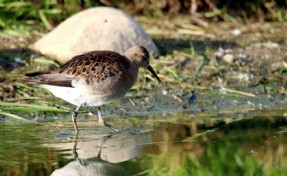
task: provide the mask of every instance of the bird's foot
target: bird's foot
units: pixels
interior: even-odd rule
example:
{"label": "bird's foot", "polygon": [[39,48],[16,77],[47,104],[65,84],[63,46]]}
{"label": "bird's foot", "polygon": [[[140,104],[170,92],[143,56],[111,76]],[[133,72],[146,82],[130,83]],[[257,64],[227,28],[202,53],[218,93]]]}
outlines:
{"label": "bird's foot", "polygon": [[113,126],[107,123],[101,118],[99,119],[99,123],[103,126],[107,127],[113,130],[113,132],[118,132],[119,130]]}

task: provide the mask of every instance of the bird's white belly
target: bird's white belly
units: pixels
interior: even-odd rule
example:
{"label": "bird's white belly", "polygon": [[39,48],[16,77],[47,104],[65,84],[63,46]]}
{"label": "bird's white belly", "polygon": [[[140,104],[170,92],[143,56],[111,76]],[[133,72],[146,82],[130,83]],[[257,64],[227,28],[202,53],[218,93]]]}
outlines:
{"label": "bird's white belly", "polygon": [[99,96],[91,94],[88,93],[90,92],[83,92],[83,90],[79,90],[78,88],[70,87],[63,87],[47,85],[42,85],[40,86],[48,90],[53,93],[56,97],[60,98],[68,102],[77,106],[83,104],[81,105],[90,106],[100,106],[107,103],[111,101],[112,100],[108,97],[110,96]]}

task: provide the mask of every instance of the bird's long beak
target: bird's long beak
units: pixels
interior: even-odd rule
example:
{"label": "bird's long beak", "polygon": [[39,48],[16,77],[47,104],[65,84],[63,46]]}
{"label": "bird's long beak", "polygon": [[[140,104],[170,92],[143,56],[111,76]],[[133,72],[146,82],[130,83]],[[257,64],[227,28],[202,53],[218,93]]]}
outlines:
{"label": "bird's long beak", "polygon": [[156,76],[156,78],[160,84],[161,81],[160,78],[159,78],[153,69],[150,65],[149,65],[145,68],[150,71],[155,78]]}

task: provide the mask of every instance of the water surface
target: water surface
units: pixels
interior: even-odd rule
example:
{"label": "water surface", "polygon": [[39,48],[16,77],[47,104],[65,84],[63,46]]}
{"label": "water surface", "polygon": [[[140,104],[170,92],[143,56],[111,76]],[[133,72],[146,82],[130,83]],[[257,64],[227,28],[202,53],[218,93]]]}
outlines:
{"label": "water surface", "polygon": [[157,114],[152,116],[142,117],[112,118],[106,119],[121,129],[127,129],[119,133],[112,133],[107,129],[99,126],[95,119],[89,118],[80,119],[78,124],[81,131],[79,137],[76,139],[70,119],[66,118],[50,122],[42,122],[35,124],[17,124],[1,123],[0,128],[0,175],[10,176],[27,175],[31,176],[58,175],[94,175],[194,175],[284,175],[287,171],[287,138],[286,134],[287,126],[286,112],[274,111],[256,111],[247,113],[236,113],[224,115],[215,115],[211,113],[199,113],[195,114],[190,112],[169,114]]}

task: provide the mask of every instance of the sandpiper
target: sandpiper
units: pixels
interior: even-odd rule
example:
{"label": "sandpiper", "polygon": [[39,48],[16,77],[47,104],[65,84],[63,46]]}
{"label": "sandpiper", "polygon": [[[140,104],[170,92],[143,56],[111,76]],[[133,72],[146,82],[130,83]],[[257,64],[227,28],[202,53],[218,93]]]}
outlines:
{"label": "sandpiper", "polygon": [[101,105],[106,104],[110,102],[123,97],[134,84],[138,75],[138,69],[141,67],[148,69],[159,82],[161,81],[149,63],[150,59],[149,54],[146,48],[142,46],[133,46],[122,55],[112,51],[93,51],[75,56],[68,62],[57,69],[49,73],[35,73],[27,74],[28,78],[25,80],[31,84],[37,84],[53,93],[56,96],[76,106],[76,107],[72,114],[72,120],[76,134],[79,134],[76,118],[81,107],[84,106],[94,106],[98,107],[98,118],[101,125],[114,129],[111,125],[107,124],[102,118],[101,111]]}

